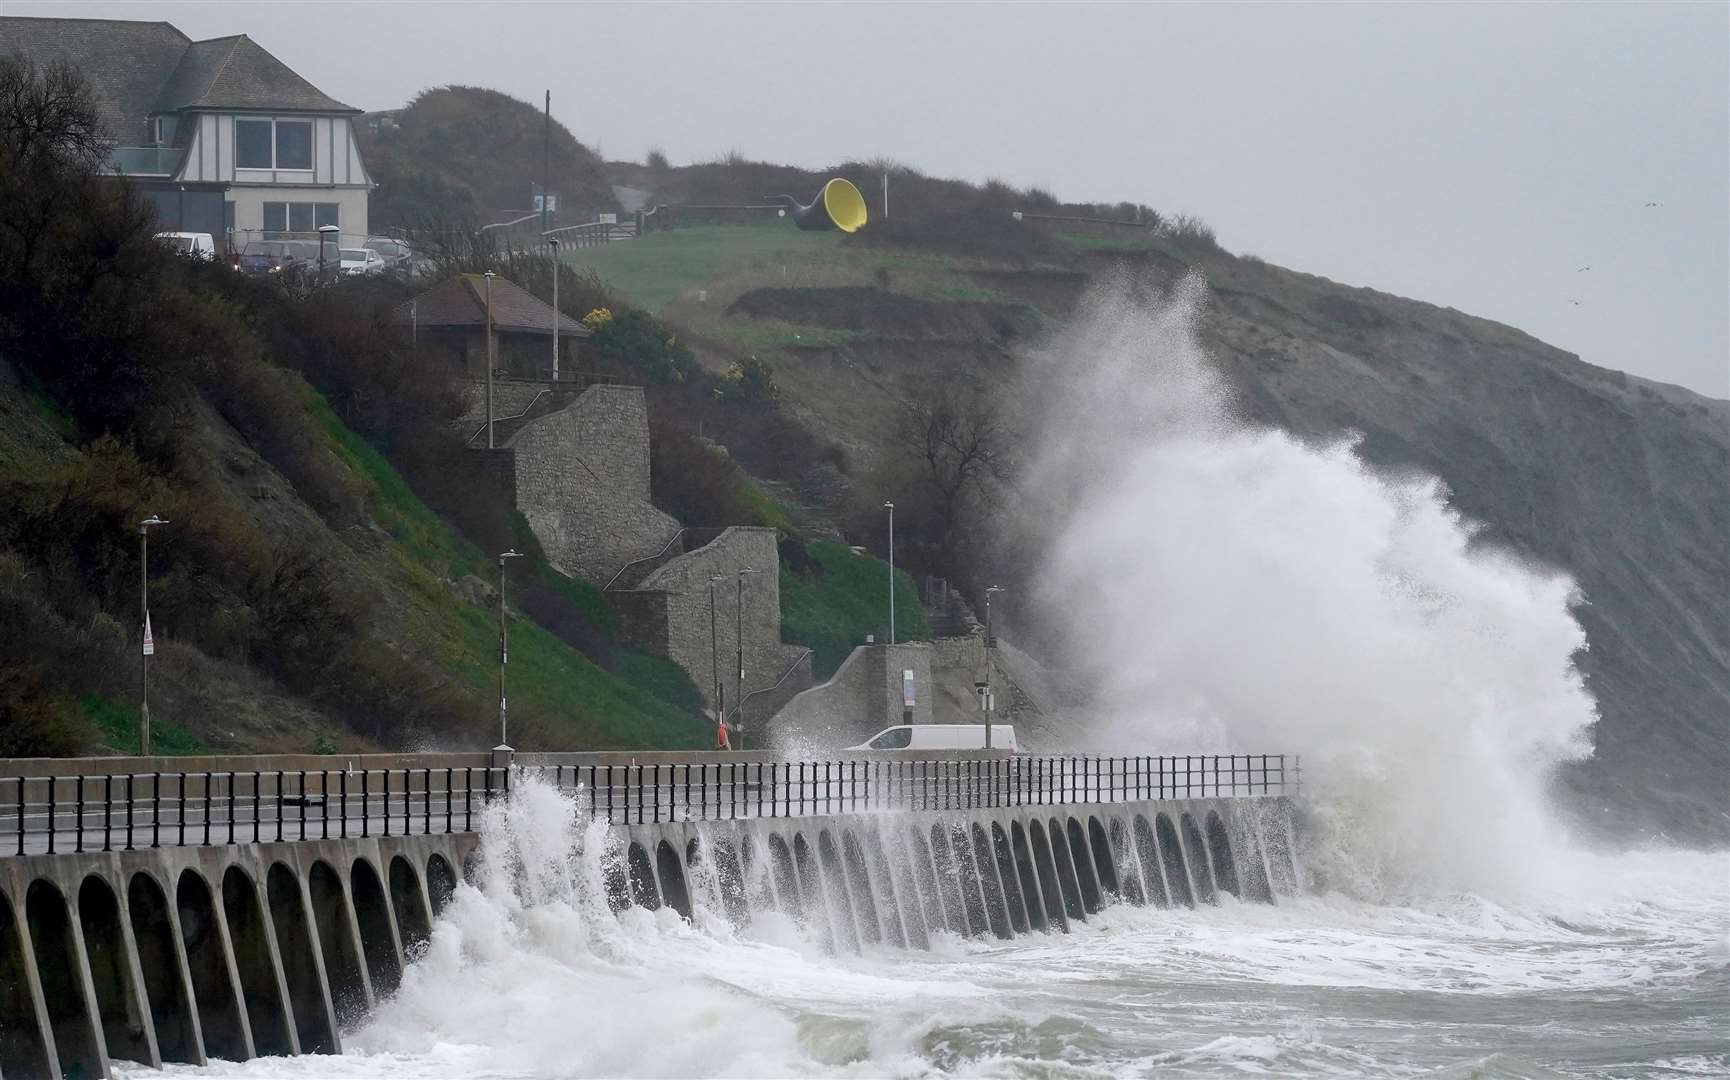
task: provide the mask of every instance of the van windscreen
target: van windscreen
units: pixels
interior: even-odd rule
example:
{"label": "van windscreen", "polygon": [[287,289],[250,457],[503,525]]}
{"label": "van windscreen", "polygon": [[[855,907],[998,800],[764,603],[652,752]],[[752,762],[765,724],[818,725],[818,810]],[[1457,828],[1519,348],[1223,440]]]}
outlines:
{"label": "van windscreen", "polygon": [[887,730],[881,733],[871,741],[870,746],[874,749],[884,750],[906,748],[911,744],[912,728],[903,726]]}

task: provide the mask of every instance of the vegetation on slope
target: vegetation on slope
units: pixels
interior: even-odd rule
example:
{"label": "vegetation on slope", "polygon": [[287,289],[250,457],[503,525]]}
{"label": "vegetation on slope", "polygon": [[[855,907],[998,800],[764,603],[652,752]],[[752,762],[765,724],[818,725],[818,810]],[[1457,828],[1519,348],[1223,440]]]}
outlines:
{"label": "vegetation on slope", "polygon": [[[873,637],[879,642],[889,641],[887,590],[890,569],[885,561],[857,553],[839,541],[819,540],[804,546],[804,556],[782,562],[780,581],[784,639],[813,649],[815,675],[821,680],[831,676],[854,647]],[[930,632],[913,579],[900,567],[894,572],[897,641],[927,641]]]}
{"label": "vegetation on slope", "polygon": [[555,119],[547,129],[541,108],[494,90],[461,85],[426,89],[404,108],[371,124],[355,125],[367,166],[377,186],[372,196],[370,218],[376,230],[432,225],[470,227],[482,220],[497,220],[512,211],[531,212],[534,187],[543,182],[543,148],[550,163],[550,188],[559,195],[563,221],[579,220],[579,215],[617,208],[600,159]]}

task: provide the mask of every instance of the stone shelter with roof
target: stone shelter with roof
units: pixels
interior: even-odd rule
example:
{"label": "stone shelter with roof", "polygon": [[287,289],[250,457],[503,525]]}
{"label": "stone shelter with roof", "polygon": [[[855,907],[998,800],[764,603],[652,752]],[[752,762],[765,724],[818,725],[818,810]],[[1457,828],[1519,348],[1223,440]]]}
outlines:
{"label": "stone shelter with roof", "polygon": [[360,111],[324,93],[244,34],[194,41],[168,22],[0,16],[0,54],[20,54],[40,67],[63,63],[77,68],[91,87],[106,137],[111,141],[110,169],[130,179],[157,205],[163,230],[209,232],[236,250],[252,240],[317,239],[319,226],[337,225],[342,245],[360,245],[367,236],[370,181],[350,125]]}
{"label": "stone shelter with roof", "polygon": [[[393,311],[392,322],[410,329],[416,354],[425,364],[450,368],[480,380],[486,375],[488,286],[484,274],[455,274],[400,305]],[[490,289],[496,353],[495,372],[508,377],[539,380],[552,380],[552,337],[555,317],[558,325],[561,379],[570,380],[580,371],[583,346],[593,336],[588,327],[556,310],[503,276],[494,275]]]}

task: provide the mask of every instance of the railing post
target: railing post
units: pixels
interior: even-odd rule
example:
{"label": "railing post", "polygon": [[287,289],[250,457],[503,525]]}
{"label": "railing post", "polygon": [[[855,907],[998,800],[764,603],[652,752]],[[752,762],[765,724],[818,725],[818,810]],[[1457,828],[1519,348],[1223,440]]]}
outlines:
{"label": "railing post", "polygon": [[113,774],[106,774],[104,780],[104,834],[103,851],[111,851],[112,810],[113,800],[112,784]]}
{"label": "railing post", "polygon": [[17,854],[21,856],[25,853],[25,831],[26,797],[25,789],[26,777],[20,776],[16,778],[17,788],[17,816],[16,820],[17,834]]}
{"label": "railing post", "polygon": [[77,817],[75,829],[75,852],[81,853],[83,849],[83,842],[85,807],[84,776],[75,776],[74,781],[76,788],[75,793],[76,813]]}
{"label": "railing post", "polygon": [[52,854],[56,853],[56,837],[57,777],[51,776],[47,777],[48,785],[48,797],[47,801],[48,813],[48,836],[47,853]]}

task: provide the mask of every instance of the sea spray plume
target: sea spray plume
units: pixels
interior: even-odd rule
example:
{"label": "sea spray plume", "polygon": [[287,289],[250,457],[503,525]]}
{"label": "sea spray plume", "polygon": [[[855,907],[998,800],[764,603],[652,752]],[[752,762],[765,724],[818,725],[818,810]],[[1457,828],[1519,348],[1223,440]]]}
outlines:
{"label": "sea spray plume", "polygon": [[1120,279],[1087,299],[1073,329],[1029,359],[1039,407],[1028,496],[1047,500],[1023,518],[1053,522],[1038,594],[1044,616],[1063,629],[1070,661],[1098,687],[1087,735],[1094,746],[1116,752],[1302,752],[1315,793],[1316,847],[1310,862],[1333,886],[1383,895],[1413,891],[1517,889],[1556,835],[1543,793],[1555,764],[1587,754],[1595,707],[1572,660],[1586,640],[1570,609],[1579,600],[1573,581],[1477,542],[1478,527],[1453,510],[1438,479],[1379,471],[1360,458],[1355,437],[1317,446],[1233,418],[1228,390],[1197,336],[1207,289],[1193,274],[1161,298],[1136,280]]}

